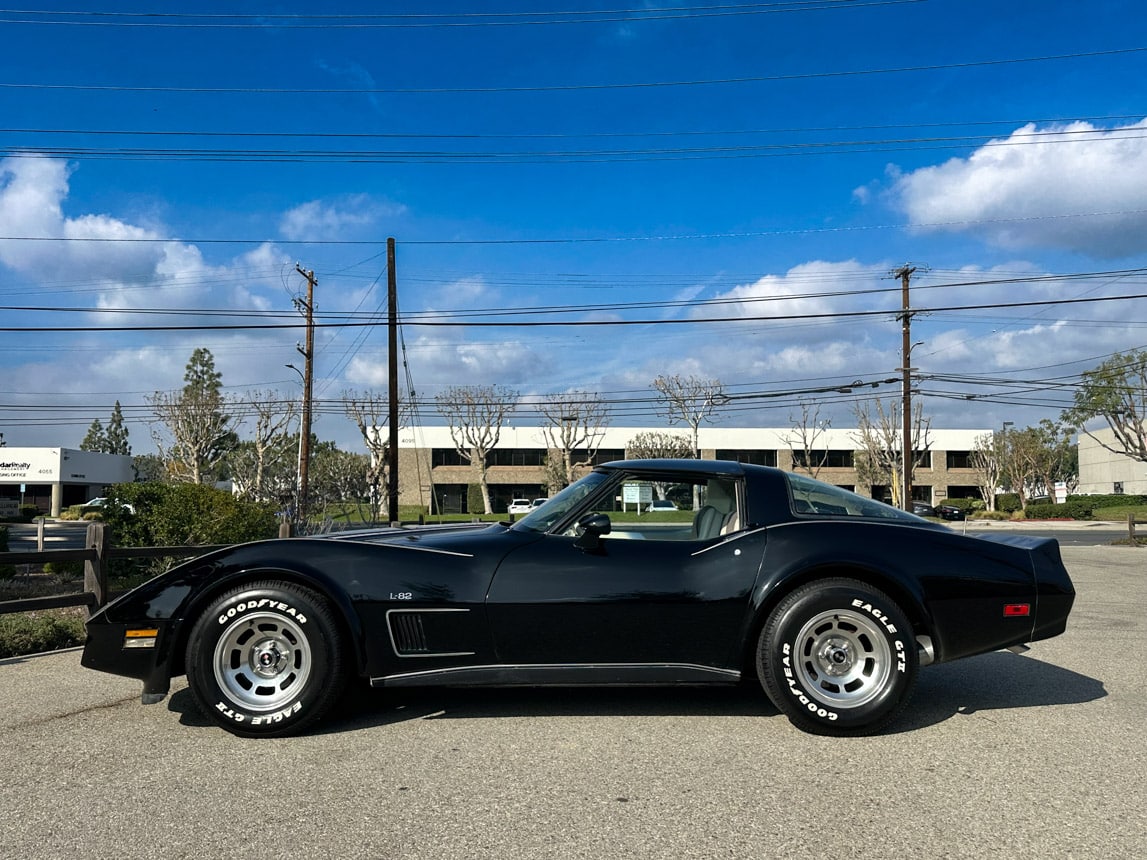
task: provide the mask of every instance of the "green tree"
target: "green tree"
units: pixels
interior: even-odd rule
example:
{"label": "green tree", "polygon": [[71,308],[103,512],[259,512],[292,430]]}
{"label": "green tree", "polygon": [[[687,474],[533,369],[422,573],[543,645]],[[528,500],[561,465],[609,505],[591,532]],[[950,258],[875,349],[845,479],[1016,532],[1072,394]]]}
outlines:
{"label": "green tree", "polygon": [[126,455],[131,455],[131,447],[128,440],[129,432],[125,424],[120,403],[117,399],[106,429],[98,418],[93,421],[80,445],[80,450],[93,452]]}
{"label": "green tree", "polygon": [[[1061,420],[1090,437],[1107,450],[1147,463],[1147,433],[1143,424],[1147,416],[1147,351],[1139,350],[1126,353],[1117,353],[1094,369],[1083,373],[1074,396],[1074,405],[1062,413]],[[1113,433],[1113,441],[1109,442],[1094,435],[1085,425],[1101,417]]]}
{"label": "green tree", "polygon": [[116,399],[113,411],[105,432],[106,453],[128,456],[132,453],[129,437],[129,431],[125,424],[120,402]]}
{"label": "green tree", "polygon": [[92,452],[105,452],[108,442],[106,432],[103,427],[101,422],[98,418],[94,419],[80,445],[80,450]]}

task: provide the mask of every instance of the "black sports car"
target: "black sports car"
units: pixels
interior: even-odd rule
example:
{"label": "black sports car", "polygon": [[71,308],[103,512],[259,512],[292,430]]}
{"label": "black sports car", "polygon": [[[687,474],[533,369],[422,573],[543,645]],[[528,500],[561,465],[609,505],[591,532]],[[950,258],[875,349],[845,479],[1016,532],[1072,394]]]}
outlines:
{"label": "black sports car", "polygon": [[[115,601],[89,619],[84,666],[141,679],[145,704],[164,699],[173,676],[186,673],[193,696],[205,713],[237,735],[272,736],[299,732],[327,713],[351,677],[381,688],[429,685],[731,684],[756,674],[773,703],[800,729],[827,734],[871,733],[887,725],[908,703],[918,668],[1062,634],[1075,594],[1055,540],[1012,536],[972,537],[801,475],[731,462],[652,460],[617,462],[600,467],[515,523],[390,529],[239,545],[187,562]],[[650,497],[675,499],[682,511],[648,512]]]}

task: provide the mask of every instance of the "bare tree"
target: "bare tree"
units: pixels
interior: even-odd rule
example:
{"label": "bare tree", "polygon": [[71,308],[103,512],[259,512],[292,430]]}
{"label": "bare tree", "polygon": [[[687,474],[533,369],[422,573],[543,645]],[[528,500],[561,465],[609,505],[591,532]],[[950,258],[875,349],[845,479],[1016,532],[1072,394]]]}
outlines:
{"label": "bare tree", "polygon": [[503,424],[516,407],[517,392],[498,385],[486,386],[453,386],[435,397],[440,412],[447,419],[452,439],[459,456],[471,464],[480,485],[485,513],[493,513],[488,482],[487,456],[498,444]]}
{"label": "bare tree", "polygon": [[[373,519],[377,519],[383,516],[387,500],[389,452],[389,434],[381,432],[389,420],[389,394],[384,390],[380,392],[368,391],[359,392],[348,390],[343,392],[342,398],[345,414],[357,427],[370,456],[366,474],[366,478]],[[400,428],[404,410],[400,408]]]}
{"label": "bare tree", "polygon": [[[886,410],[882,401],[878,398],[874,400],[876,415],[872,415],[867,403],[858,402],[853,410],[858,422],[854,438],[860,447],[855,465],[859,480],[870,485],[885,484],[890,488],[893,506],[904,508],[902,479],[903,467],[901,405],[895,400]],[[909,466],[912,473],[923,462],[930,448],[930,419],[923,418],[922,405],[918,401],[913,411]]]}
{"label": "bare tree", "polygon": [[221,392],[221,375],[215,370],[213,358],[209,350],[198,348],[193,353],[185,371],[185,386],[178,392],[156,392],[147,398],[157,418],[150,426],[153,439],[170,475],[174,480],[202,484],[214,479],[212,472],[239,440],[232,428],[229,410],[235,402]]}
{"label": "bare tree", "polygon": [[805,400],[800,400],[801,414],[799,420],[790,415],[790,420],[793,424],[792,433],[781,437],[794,454],[794,467],[799,466],[815,479],[827,461],[829,453],[824,441],[832,419],[820,419],[820,406]]}
{"label": "bare tree", "polygon": [[359,505],[368,492],[368,474],[370,455],[341,451],[332,443],[321,443],[316,446],[311,487],[312,500],[325,510],[333,505],[340,505],[345,508],[350,502]]}
{"label": "bare tree", "polygon": [[978,436],[969,460],[972,466],[976,471],[979,488],[989,511],[995,511],[996,495],[1000,487],[1004,475],[1005,441],[1002,434],[991,433]]}
{"label": "bare tree", "polygon": [[689,438],[680,434],[661,431],[651,431],[637,434],[626,445],[626,456],[636,459],[689,458],[693,457],[693,447]]}
{"label": "bare tree", "polygon": [[[578,470],[591,465],[604,437],[608,419],[608,409],[598,394],[579,390],[566,393],[547,395],[538,409],[548,423],[541,429],[550,453],[547,457],[548,480],[552,492],[576,481]],[[555,451],[558,458],[551,464],[550,460]]]}
{"label": "bare tree", "polygon": [[298,407],[293,400],[283,398],[275,391],[251,391],[241,400],[242,408],[254,417],[253,438],[238,445],[227,459],[233,479],[241,495],[260,501],[278,501],[295,482],[298,464],[297,441],[287,430],[296,419]]}
{"label": "bare tree", "polygon": [[670,424],[684,423],[691,428],[694,456],[700,459],[699,436],[699,427],[703,422],[712,421],[712,416],[716,409],[727,402],[728,398],[724,393],[722,383],[717,379],[705,379],[695,376],[684,377],[677,374],[670,376],[660,375],[650,384],[659,394],[661,402],[656,414],[668,419]]}

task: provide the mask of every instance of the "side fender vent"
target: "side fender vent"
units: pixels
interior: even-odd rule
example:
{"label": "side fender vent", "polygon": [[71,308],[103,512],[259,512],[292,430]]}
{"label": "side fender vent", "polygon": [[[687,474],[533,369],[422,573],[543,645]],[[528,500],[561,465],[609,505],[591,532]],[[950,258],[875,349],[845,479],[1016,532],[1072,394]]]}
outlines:
{"label": "side fender vent", "polygon": [[394,645],[398,654],[420,654],[429,652],[428,645],[421,614],[416,612],[395,612],[390,615],[390,622]]}

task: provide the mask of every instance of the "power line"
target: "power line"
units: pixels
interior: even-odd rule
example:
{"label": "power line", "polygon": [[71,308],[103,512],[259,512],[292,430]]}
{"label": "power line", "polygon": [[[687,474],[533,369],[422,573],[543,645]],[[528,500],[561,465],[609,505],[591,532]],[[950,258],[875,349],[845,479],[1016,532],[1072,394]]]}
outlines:
{"label": "power line", "polygon": [[84,26],[180,29],[305,29],[309,30],[372,29],[408,29],[500,27],[614,23],[631,23],[803,12],[838,11],[922,2],[924,0],[788,0],[784,2],[581,10],[510,12],[331,14],[252,14],[230,13],[89,11],[0,9],[0,14],[26,16],[12,19],[0,19],[0,23],[48,26]]}
{"label": "power line", "polygon": [[[440,328],[503,328],[672,326],[729,323],[742,323],[752,319],[758,322],[785,322],[795,320],[829,320],[887,316],[897,313],[894,309],[867,310],[761,316],[703,317],[694,318],[603,320],[448,320],[425,318],[400,320],[401,325]],[[201,331],[276,330],[306,328],[302,322],[193,325],[90,326],[0,326],[0,331],[29,333],[64,332]],[[951,313],[976,310],[1090,304],[1117,301],[1147,300],[1147,293],[1123,296],[1050,299],[982,304],[957,305],[914,309],[913,314],[928,314]],[[377,327],[378,320],[369,319],[364,321],[328,321],[317,323],[324,328],[344,328]]]}
{"label": "power line", "polygon": [[[1117,217],[1147,214],[1147,209],[1123,210],[1052,214],[1009,218],[971,219],[953,221],[781,229],[764,231],[745,231],[712,233],[617,236],[494,239],[403,239],[403,245],[420,246],[455,246],[567,245],[652,242],[731,240],[888,230],[957,228],[983,225],[1029,223],[1082,218]],[[384,240],[309,239],[184,237],[180,238],[138,237],[0,235],[0,241],[154,244],[180,243],[189,244],[249,245],[270,244],[284,245],[361,246],[377,246],[385,244]]]}
{"label": "power line", "polygon": [[707,79],[579,84],[528,85],[493,87],[463,86],[451,87],[391,88],[225,87],[183,87],[171,85],[136,85],[62,84],[0,82],[0,89],[54,91],[173,93],[184,94],[321,95],[409,95],[502,94],[628,90],[733,85],[882,75],[988,67],[1137,54],[1147,51],[1146,46],[1069,53],[948,63],[852,70],[809,72]]}
{"label": "power line", "polygon": [[1147,127],[1126,127],[1111,129],[1055,129],[1014,133],[1003,139],[987,139],[982,135],[750,144],[731,144],[696,147],[557,150],[366,150],[156,148],[69,146],[19,146],[0,149],[4,157],[136,161],[299,163],[409,163],[466,164],[599,163],[677,161],[791,157],[814,155],[851,155],[864,153],[1030,146],[1103,144],[1147,138]]}

